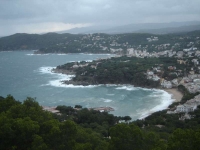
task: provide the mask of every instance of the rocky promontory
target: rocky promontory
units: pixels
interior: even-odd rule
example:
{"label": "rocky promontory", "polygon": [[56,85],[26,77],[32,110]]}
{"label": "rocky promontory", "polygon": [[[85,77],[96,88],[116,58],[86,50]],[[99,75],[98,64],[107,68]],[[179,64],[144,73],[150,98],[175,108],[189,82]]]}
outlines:
{"label": "rocky promontory", "polygon": [[56,68],[52,69],[52,72],[57,73],[65,74],[70,75],[75,75],[75,72],[71,70],[61,69]]}

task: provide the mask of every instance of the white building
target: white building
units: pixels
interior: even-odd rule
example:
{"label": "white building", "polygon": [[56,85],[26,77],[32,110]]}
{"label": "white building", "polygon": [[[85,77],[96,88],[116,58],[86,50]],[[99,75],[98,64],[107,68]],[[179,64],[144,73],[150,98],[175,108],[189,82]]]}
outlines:
{"label": "white building", "polygon": [[152,80],[155,81],[159,81],[160,79],[157,75],[153,75]]}
{"label": "white building", "polygon": [[165,88],[172,88],[172,83],[169,81],[164,80],[161,84],[162,87]]}
{"label": "white building", "polygon": [[147,74],[152,76],[154,73],[152,71],[148,71]]}
{"label": "white building", "polygon": [[127,55],[128,55],[132,56],[134,53],[134,49],[133,48],[129,48],[128,50],[127,48]]}
{"label": "white building", "polygon": [[179,86],[177,85],[179,84],[177,79],[173,79],[172,82],[175,86]]}
{"label": "white building", "polygon": [[182,105],[178,105],[176,109],[176,112],[192,112],[198,107],[195,105],[191,105],[186,104]]}

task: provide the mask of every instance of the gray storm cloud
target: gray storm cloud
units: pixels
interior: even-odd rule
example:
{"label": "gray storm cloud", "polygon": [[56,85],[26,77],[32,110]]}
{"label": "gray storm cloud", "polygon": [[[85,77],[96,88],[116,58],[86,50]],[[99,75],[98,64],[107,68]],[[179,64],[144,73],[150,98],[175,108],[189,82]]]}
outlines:
{"label": "gray storm cloud", "polygon": [[44,32],[68,29],[75,27],[81,27],[91,25],[119,25],[135,23],[160,22],[185,21],[200,21],[200,0],[132,0],[123,0],[125,1],[117,0],[31,0],[0,0],[0,28],[2,32],[1,34],[11,34],[17,32]]}

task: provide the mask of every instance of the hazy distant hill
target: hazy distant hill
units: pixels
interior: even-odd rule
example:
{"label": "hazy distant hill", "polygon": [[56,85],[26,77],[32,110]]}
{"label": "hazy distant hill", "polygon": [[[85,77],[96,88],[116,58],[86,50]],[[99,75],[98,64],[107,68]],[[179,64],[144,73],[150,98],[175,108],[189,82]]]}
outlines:
{"label": "hazy distant hill", "polygon": [[172,28],[174,27],[169,28],[153,29],[139,30],[138,33],[147,33],[158,34],[162,34],[175,33],[184,32],[188,32],[198,30],[200,30],[200,24],[198,25],[194,25],[186,26],[176,27]]}
{"label": "hazy distant hill", "polygon": [[[188,41],[182,40],[184,41],[179,41],[180,36],[187,36],[191,35],[193,37],[200,37],[200,30],[196,31],[190,32],[184,32],[173,34],[160,34],[154,35],[156,34],[142,33],[133,33],[115,34],[111,34],[97,33],[92,35],[80,34],[73,34],[65,33],[61,34],[55,33],[50,33],[39,35],[41,34],[30,34],[20,33],[5,37],[0,38],[0,51],[21,50],[40,50],[37,52],[44,53],[86,53],[109,53],[111,49],[118,49],[120,48],[125,50],[129,47],[133,47],[133,44],[137,48],[138,45],[153,45],[146,39],[148,38],[156,36],[159,40],[154,41],[154,45],[158,45],[162,44],[167,43],[173,44],[179,42],[183,43],[185,45]],[[176,30],[175,27],[171,29]],[[152,47],[151,51],[155,49]],[[115,41],[114,43],[113,45],[113,41]],[[158,31],[160,30],[155,30]]]}
{"label": "hazy distant hill", "polygon": [[39,34],[30,34],[22,33],[18,33],[13,35],[0,38],[0,51],[15,50],[34,50],[42,48],[47,47],[58,44],[58,43],[66,41],[66,38],[72,39],[72,40],[79,35],[75,35],[66,33],[65,34],[49,33],[41,35]]}
{"label": "hazy distant hill", "polygon": [[110,34],[121,33],[144,33],[163,34],[170,33],[187,32],[197,30],[199,30],[200,28],[200,22],[198,21],[195,21],[191,22],[180,22],[162,23],[147,23],[135,24],[131,24],[127,25],[110,27],[106,26],[95,26],[79,28],[72,28],[74,29],[58,32],[59,33],[70,33],[74,34],[83,33],[106,33]]}

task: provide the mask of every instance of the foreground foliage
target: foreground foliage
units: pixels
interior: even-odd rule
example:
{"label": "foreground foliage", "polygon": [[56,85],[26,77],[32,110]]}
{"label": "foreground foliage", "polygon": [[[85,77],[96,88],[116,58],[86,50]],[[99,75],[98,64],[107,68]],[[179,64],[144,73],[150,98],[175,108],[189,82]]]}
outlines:
{"label": "foreground foliage", "polygon": [[[55,116],[49,112],[43,111],[41,106],[32,98],[28,98],[22,103],[16,100],[10,95],[5,98],[0,97],[0,150],[12,150],[10,149],[22,150],[64,150],[68,149],[75,150],[119,150],[123,149],[128,150],[163,150],[167,149],[172,150],[176,149],[191,150],[197,150],[200,143],[200,134],[199,125],[200,121],[196,121],[196,127],[194,124],[191,129],[189,126],[187,128],[177,129],[179,127],[175,125],[170,132],[164,131],[160,135],[160,131],[151,128],[155,123],[150,122],[156,119],[159,117],[163,118],[163,114],[159,112],[149,117],[143,122],[136,121],[129,124],[114,124],[116,117],[109,114],[100,114],[100,112],[95,112],[84,109],[76,114],[82,117],[76,117],[81,119],[75,119],[76,115],[71,118],[65,118],[66,120],[62,120],[62,116]],[[98,131],[101,126],[107,126],[108,129],[105,135]],[[171,121],[178,119],[176,118],[167,120],[169,124],[174,125]],[[149,127],[140,128],[141,124],[145,124]],[[94,119],[89,119],[92,115]],[[110,115],[110,119],[106,117]],[[96,130],[95,127],[95,122],[96,120]],[[77,121],[71,121],[74,119]],[[165,123],[166,127],[167,123]]]}

